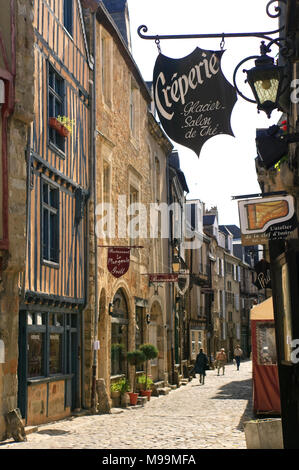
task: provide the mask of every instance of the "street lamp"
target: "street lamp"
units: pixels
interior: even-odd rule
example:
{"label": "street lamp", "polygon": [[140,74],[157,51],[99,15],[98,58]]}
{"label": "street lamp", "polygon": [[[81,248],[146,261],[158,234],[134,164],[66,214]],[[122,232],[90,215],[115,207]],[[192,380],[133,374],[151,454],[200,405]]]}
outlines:
{"label": "street lamp", "polygon": [[[270,52],[270,44],[266,45],[262,40],[260,48],[260,56],[251,56],[244,59],[238,64],[234,71],[233,80],[236,90],[241,97],[252,103],[256,103],[259,111],[261,110],[265,112],[270,119],[271,114],[274,109],[279,109],[279,99],[281,95],[285,90],[282,87],[286,74],[285,75],[286,68],[275,64],[273,58],[267,55],[267,52]],[[250,86],[254,96],[254,100],[247,97],[241,92],[236,83],[236,75],[241,65],[252,59],[256,59],[254,67],[248,70],[244,69],[243,72],[247,74],[247,79],[245,80]]]}
{"label": "street lamp", "polygon": [[255,67],[249,70],[244,70],[247,74],[247,80],[252,90],[257,104],[258,110],[261,110],[265,112],[269,119],[273,110],[279,107],[278,100],[281,94],[282,85],[284,77],[284,68],[274,64],[274,59],[265,53],[269,51],[264,42],[262,41],[261,48],[261,55],[255,62]]}

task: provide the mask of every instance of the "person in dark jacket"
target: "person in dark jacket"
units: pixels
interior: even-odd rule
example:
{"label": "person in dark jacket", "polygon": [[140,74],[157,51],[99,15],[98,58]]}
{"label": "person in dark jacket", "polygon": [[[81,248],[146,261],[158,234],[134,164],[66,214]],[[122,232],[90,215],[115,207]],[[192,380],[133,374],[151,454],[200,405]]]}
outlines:
{"label": "person in dark jacket", "polygon": [[203,351],[203,349],[200,349],[200,351],[196,358],[195,366],[194,368],[194,372],[199,374],[200,375],[200,379],[199,380],[201,384],[204,384],[205,377],[206,375],[206,371],[208,368],[208,360],[207,356]]}

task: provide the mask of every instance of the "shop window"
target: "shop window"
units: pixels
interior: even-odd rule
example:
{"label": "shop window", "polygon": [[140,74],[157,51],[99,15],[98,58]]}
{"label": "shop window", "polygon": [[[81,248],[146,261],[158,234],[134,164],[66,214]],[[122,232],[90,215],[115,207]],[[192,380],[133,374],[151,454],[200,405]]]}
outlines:
{"label": "shop window", "polygon": [[136,332],[135,341],[136,349],[140,348],[139,347],[143,342],[143,318],[143,308],[141,307],[136,306]]}
{"label": "shop window", "polygon": [[275,328],[273,322],[258,322],[256,329],[256,336],[258,356],[258,364],[263,365],[273,365],[277,363],[276,347],[275,336]]}
{"label": "shop window", "polygon": [[44,333],[33,332],[28,334],[28,342],[27,346],[28,360],[28,377],[39,377],[44,375],[43,356],[44,358]]}
{"label": "shop window", "polygon": [[71,365],[74,359],[72,356],[72,351],[74,352],[76,347],[77,341],[76,337],[78,325],[78,316],[74,314],[45,312],[41,313],[35,312],[26,312],[27,336],[27,342],[25,345],[27,352],[27,378],[45,377],[67,373],[71,371]]}
{"label": "shop window", "polygon": [[49,373],[50,375],[62,373],[62,335],[57,333],[52,333],[50,334],[50,338],[49,345],[50,343],[49,354]]}
{"label": "shop window", "polygon": [[120,289],[115,295],[113,302],[113,311],[111,317],[111,375],[126,374],[126,357],[128,341],[128,314],[127,303],[124,295]]}

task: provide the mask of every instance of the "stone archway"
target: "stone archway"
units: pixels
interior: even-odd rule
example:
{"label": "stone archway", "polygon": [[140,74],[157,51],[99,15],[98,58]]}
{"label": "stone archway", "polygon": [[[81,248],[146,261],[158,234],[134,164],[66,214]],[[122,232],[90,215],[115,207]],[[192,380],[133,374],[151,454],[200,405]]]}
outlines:
{"label": "stone archway", "polygon": [[158,357],[151,361],[151,374],[154,381],[160,380],[164,380],[165,364],[165,330],[163,322],[163,318],[162,309],[160,304],[156,299],[151,306],[150,313],[150,322],[148,330],[148,342],[156,346],[159,352]]}

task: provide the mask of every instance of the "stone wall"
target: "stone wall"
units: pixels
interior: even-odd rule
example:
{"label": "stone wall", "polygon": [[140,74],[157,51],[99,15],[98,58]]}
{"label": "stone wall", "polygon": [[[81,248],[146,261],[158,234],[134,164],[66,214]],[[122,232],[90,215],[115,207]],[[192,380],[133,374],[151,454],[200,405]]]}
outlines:
{"label": "stone wall", "polygon": [[1,274],[0,293],[0,337],[5,343],[5,363],[0,365],[0,439],[4,438],[6,433],[5,416],[8,411],[17,407],[18,382],[17,378],[18,358],[18,333],[19,311],[19,300],[22,293],[22,283],[25,265],[26,233],[26,183],[27,179],[26,164],[26,152],[28,126],[33,119],[33,73],[34,69],[33,46],[33,2],[25,0],[17,0],[16,5],[16,58],[15,105],[13,114],[8,120],[8,225],[9,247],[7,259]]}

